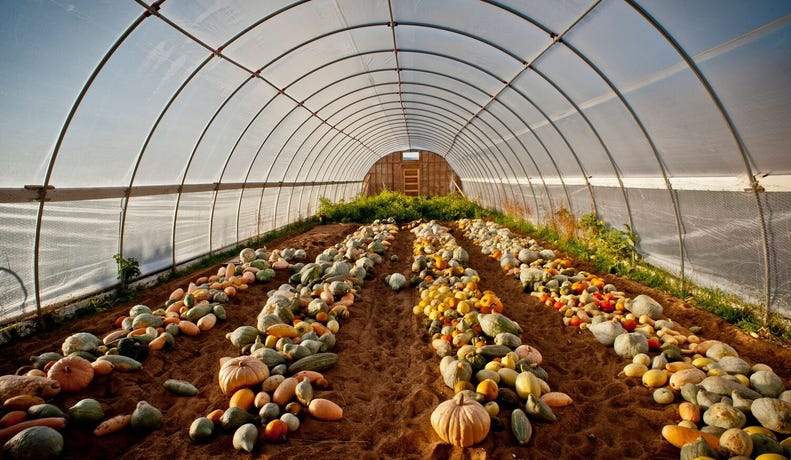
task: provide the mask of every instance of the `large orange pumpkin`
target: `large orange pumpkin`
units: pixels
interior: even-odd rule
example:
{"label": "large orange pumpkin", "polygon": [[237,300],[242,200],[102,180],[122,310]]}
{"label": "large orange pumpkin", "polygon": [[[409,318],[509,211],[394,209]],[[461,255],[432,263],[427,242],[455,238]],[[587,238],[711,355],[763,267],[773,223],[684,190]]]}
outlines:
{"label": "large orange pumpkin", "polygon": [[269,370],[266,364],[256,358],[249,355],[245,355],[230,359],[224,362],[221,367],[219,373],[219,385],[224,394],[233,394],[236,390],[246,387],[251,387],[261,384],[269,375]]}
{"label": "large orange pumpkin", "polygon": [[60,383],[62,391],[67,392],[76,392],[88,387],[94,376],[94,369],[89,361],[76,355],[70,355],[58,360],[48,369],[47,374],[48,378],[56,380]]}
{"label": "large orange pumpkin", "polygon": [[489,415],[482,405],[476,401],[464,398],[463,393],[438,405],[432,413],[430,419],[433,428],[443,441],[459,447],[467,447],[482,441],[489,433],[491,421]]}

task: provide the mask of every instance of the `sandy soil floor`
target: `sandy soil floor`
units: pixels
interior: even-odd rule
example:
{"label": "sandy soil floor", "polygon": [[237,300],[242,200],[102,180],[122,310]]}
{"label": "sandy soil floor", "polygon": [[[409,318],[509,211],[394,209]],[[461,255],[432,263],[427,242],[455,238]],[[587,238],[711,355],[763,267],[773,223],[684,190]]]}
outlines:
{"label": "sandy soil floor", "polygon": [[[678,421],[676,405],[661,406],[653,402],[650,391],[635,380],[618,376],[626,361],[596,341],[590,333],[563,325],[559,314],[523,292],[516,279],[506,277],[496,264],[457,231],[454,236],[470,254],[470,265],[481,274],[480,288],[492,290],[505,302],[505,313],[523,327],[522,341],[541,350],[552,389],[570,394],[575,403],[555,410],[558,420],[553,423],[533,423],[534,435],[528,446],[517,446],[508,428],[508,410],[500,413],[503,427],[472,448],[462,449],[443,444],[430,426],[429,416],[438,403],[452,396],[439,375],[438,362],[420,320],[411,311],[419,296],[411,287],[394,294],[382,281],[388,273],[399,272],[409,275],[413,234],[402,229],[388,254],[398,254],[398,262],[387,261],[375,267],[375,279],[368,280],[337,335],[338,365],[324,372],[331,388],[316,394],[338,402],[344,409],[343,420],[325,423],[305,416],[301,428],[280,445],[260,441],[251,455],[233,450],[231,436],[222,434],[208,444],[196,445],[189,441],[188,428],[193,420],[229,403],[217,384],[218,359],[239,354],[224,335],[242,325],[255,325],[256,317],[266,300],[266,292],[287,281],[288,274],[280,271],[276,279],[242,290],[227,306],[228,320],[196,337],[177,337],[175,349],[150,354],[139,373],[115,372],[95,379],[82,393],[57,395],[52,402],[65,409],[84,397],[99,399],[108,416],[131,412],[141,398],[161,409],[165,417],[163,427],[143,436],[126,431],[99,438],[93,436],[91,427],[68,426],[64,431],[66,459],[165,458],[173,459],[244,458],[285,459],[289,458],[362,459],[406,458],[417,459],[551,459],[678,458],[678,450],[660,438],[661,426]],[[770,364],[789,386],[791,379],[791,351],[745,335],[718,317],[685,305],[682,301],[629,281],[611,276],[607,278],[631,297],[641,293],[650,295],[664,305],[666,316],[682,324],[702,326],[702,338],[722,340],[734,346],[745,360]],[[134,302],[75,322],[60,330],[40,335],[3,348],[0,373],[12,373],[29,363],[29,356],[59,349],[64,338],[77,331],[89,331],[101,337],[113,328],[113,321],[136,303],[159,307],[176,287],[184,287],[202,273],[197,273],[142,292]],[[339,242],[359,225],[331,223],[269,244],[268,248],[304,247],[310,260],[327,247]],[[161,383],[170,378],[190,381],[201,390],[196,397],[177,397],[165,390]],[[214,275],[217,266],[201,272]]]}

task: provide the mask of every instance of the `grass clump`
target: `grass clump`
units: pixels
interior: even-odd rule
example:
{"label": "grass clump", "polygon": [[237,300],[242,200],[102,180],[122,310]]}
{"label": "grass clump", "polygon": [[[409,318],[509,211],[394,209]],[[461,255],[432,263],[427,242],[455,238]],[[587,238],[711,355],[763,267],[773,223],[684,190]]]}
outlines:
{"label": "grass clump", "polygon": [[371,196],[359,196],[348,202],[343,200],[334,203],[325,198],[321,198],[318,215],[328,222],[369,222],[379,219],[392,218],[399,222],[407,222],[419,219],[450,221],[462,218],[482,218],[491,216],[492,212],[471,201],[459,196],[451,195],[432,197],[410,197],[401,193],[390,191],[384,191],[377,195]]}

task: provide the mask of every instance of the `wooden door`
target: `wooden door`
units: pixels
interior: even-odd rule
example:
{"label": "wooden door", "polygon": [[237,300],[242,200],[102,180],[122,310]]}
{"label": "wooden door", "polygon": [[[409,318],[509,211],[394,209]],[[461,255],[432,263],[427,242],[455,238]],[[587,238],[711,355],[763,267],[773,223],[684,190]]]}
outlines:
{"label": "wooden door", "polygon": [[403,169],[403,175],[404,193],[408,196],[420,196],[420,167],[406,167],[406,165]]}

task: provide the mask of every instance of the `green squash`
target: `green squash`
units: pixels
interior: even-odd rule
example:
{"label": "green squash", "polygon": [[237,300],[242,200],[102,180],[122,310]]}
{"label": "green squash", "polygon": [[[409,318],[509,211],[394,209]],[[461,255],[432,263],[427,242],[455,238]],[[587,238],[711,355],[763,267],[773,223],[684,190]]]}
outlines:
{"label": "green squash", "polygon": [[752,414],[761,425],[775,432],[788,435],[791,434],[791,404],[781,399],[771,398],[757,398],[751,406]]}
{"label": "green squash", "polygon": [[165,331],[173,336],[175,336],[179,335],[180,330],[178,324],[174,323],[170,323],[165,327]]}
{"label": "green squash", "polygon": [[771,371],[764,370],[760,370],[753,373],[749,378],[751,387],[763,396],[777,398],[784,390],[784,384],[782,380],[778,375]]}
{"label": "green squash", "polygon": [[519,336],[522,331],[519,324],[503,315],[496,313],[490,314],[478,314],[478,321],[484,334],[492,338],[496,337],[499,333],[507,332]]}
{"label": "green squash", "polygon": [[199,417],[192,422],[189,429],[189,436],[192,441],[196,443],[203,443],[211,440],[215,433],[215,426],[212,421],[205,417]]}
{"label": "green squash", "polygon": [[144,361],[148,356],[149,350],[147,344],[135,337],[128,337],[120,340],[118,343],[117,347],[119,355],[128,357],[140,362]]}
{"label": "green squash", "polygon": [[536,421],[545,422],[553,422],[558,419],[550,407],[542,400],[533,394],[529,394],[525,403],[525,412]]}
{"label": "green squash", "polygon": [[174,394],[181,396],[194,396],[198,394],[198,389],[191,383],[186,381],[174,379],[167,379],[163,384],[164,388]]}
{"label": "green squash", "polygon": [[680,460],[693,460],[702,457],[706,457],[717,458],[717,454],[711,446],[705,441],[703,437],[699,437],[696,441],[688,442],[681,448],[680,455]]}
{"label": "green squash", "polygon": [[253,423],[256,418],[254,415],[239,407],[229,407],[220,418],[220,425],[224,432],[229,433],[233,433],[241,426],[248,423]]}
{"label": "green squash", "polygon": [[337,354],[329,352],[325,352],[306,356],[299,359],[288,366],[288,371],[293,374],[305,370],[310,370],[320,372],[333,366],[337,363],[339,358]]}
{"label": "green squash", "polygon": [[64,356],[68,355],[76,351],[86,351],[90,352],[96,349],[102,342],[99,338],[92,334],[87,332],[80,332],[67,337],[62,344],[62,352]]}
{"label": "green squash", "polygon": [[465,361],[454,360],[454,361],[447,365],[442,373],[443,381],[449,388],[454,389],[456,384],[461,381],[465,381],[469,382],[472,378],[473,372],[471,365]]}
{"label": "green squash", "polygon": [[161,411],[144,400],[140,400],[132,414],[130,425],[134,431],[151,431],[157,428],[162,424],[163,418]]}
{"label": "green squash", "polygon": [[532,436],[532,426],[527,415],[523,410],[517,408],[513,410],[511,417],[511,430],[516,440],[519,445],[526,445],[530,440]]}
{"label": "green squash", "polygon": [[262,426],[264,426],[269,422],[280,417],[281,413],[280,408],[275,402],[270,402],[263,405],[259,411],[259,415],[260,421]]}
{"label": "green squash", "polygon": [[139,304],[134,306],[129,310],[129,312],[128,316],[132,318],[140,314],[146,313],[151,314],[152,312],[151,308],[145,305]]}
{"label": "green squash", "polygon": [[284,355],[273,349],[265,347],[261,348],[256,347],[253,351],[251,346],[251,356],[255,357],[266,364],[270,369],[278,365],[287,363],[287,359]]}
{"label": "green squash", "polygon": [[241,326],[226,335],[226,337],[235,347],[241,348],[248,344],[252,344],[259,335],[260,334],[259,330],[251,326]]}
{"label": "green squash", "polygon": [[27,412],[30,417],[36,419],[40,418],[59,417],[66,417],[66,414],[58,407],[52,404],[45,403],[31,406],[27,409]]}
{"label": "green squash", "polygon": [[232,445],[237,450],[242,450],[246,452],[252,452],[258,439],[258,428],[252,423],[246,423],[235,430],[232,440]]}
{"label": "green squash", "polygon": [[212,309],[212,313],[216,316],[219,321],[224,321],[228,318],[227,317],[226,311],[223,305],[219,304],[215,304]]}
{"label": "green squash", "polygon": [[726,405],[723,403],[715,403],[706,410],[703,415],[703,420],[707,425],[719,427],[723,428],[727,430],[733,428],[740,428],[746,425],[746,417],[744,413],[734,407]]}
{"label": "green squash", "polygon": [[53,352],[46,352],[39,355],[35,355],[30,357],[30,361],[33,363],[33,367],[37,369],[43,369],[49,362],[56,361],[64,357],[64,356],[59,353]]}
{"label": "green squash", "polygon": [[52,428],[44,426],[35,426],[22,430],[5,443],[3,447],[3,458],[21,460],[43,460],[56,459],[60,458],[64,444],[63,436],[59,432]]}
{"label": "green squash", "polygon": [[97,400],[91,398],[87,398],[79,401],[67,410],[71,421],[81,424],[88,424],[97,422],[104,417],[104,411],[101,405]]}
{"label": "green squash", "polygon": [[155,327],[153,328],[161,327],[164,323],[163,318],[149,313],[141,313],[134,317],[132,323],[132,329],[136,329],[148,327]]}

